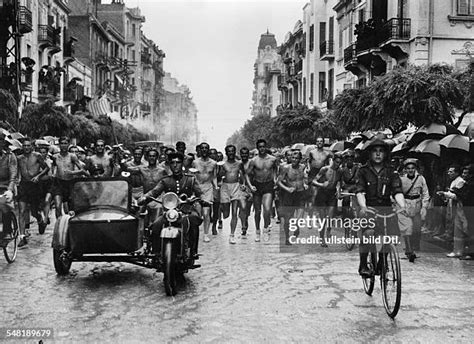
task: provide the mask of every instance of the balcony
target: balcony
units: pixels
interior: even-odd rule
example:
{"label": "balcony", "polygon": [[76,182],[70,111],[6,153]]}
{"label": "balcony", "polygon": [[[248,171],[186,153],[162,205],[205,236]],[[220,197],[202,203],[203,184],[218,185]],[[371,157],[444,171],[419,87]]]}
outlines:
{"label": "balcony", "polygon": [[50,66],[44,66],[40,69],[39,73],[38,82],[38,97],[41,101],[52,97],[56,101],[60,100],[61,83],[60,81],[64,72],[64,69],[58,65],[56,67]]}
{"label": "balcony", "polygon": [[151,105],[148,103],[142,103],[140,106],[141,111],[145,113],[150,113],[151,111]]}
{"label": "balcony", "polygon": [[344,49],[344,66],[347,70],[347,66],[351,65],[352,64],[356,64],[357,62],[356,48],[356,44],[354,43],[348,47]]}
{"label": "balcony", "polygon": [[104,52],[98,51],[100,52],[96,52],[94,60],[94,64],[95,63],[97,67],[104,67],[108,68],[109,62],[108,54]]}
{"label": "balcony", "polygon": [[369,53],[374,49],[377,50],[383,36],[383,25],[378,21],[373,20],[372,18],[367,21],[356,24],[356,28],[355,33],[357,35],[356,48],[357,56]]}
{"label": "balcony", "polygon": [[148,80],[142,80],[141,85],[142,90],[145,91],[151,91],[153,87],[152,82]]}
{"label": "balcony", "polygon": [[151,58],[151,54],[144,51],[144,52],[141,53],[141,63],[143,64],[144,68],[152,68],[153,64]]}
{"label": "balcony", "polygon": [[65,41],[63,47],[64,45],[63,49],[64,53],[63,52],[64,61],[65,63],[69,63],[75,60],[75,43],[77,40],[75,37],[71,36],[67,42]]}
{"label": "balcony", "polygon": [[320,59],[323,61],[329,61],[334,59],[334,41],[330,40],[332,41],[325,41],[321,43],[320,48]]}
{"label": "balcony", "polygon": [[282,74],[278,76],[278,88],[279,90],[283,89],[287,89],[288,87],[288,83],[286,74]]}
{"label": "balcony", "polygon": [[408,18],[391,18],[383,27],[381,37],[381,41],[380,45],[384,51],[397,60],[402,60],[407,58],[409,49],[409,42],[411,34],[411,20]]}
{"label": "balcony", "polygon": [[50,25],[38,25],[38,43],[41,49],[51,48],[51,54],[57,53],[57,52],[61,51],[60,45],[61,39],[61,28],[55,28]]}
{"label": "balcony", "polygon": [[392,41],[401,41],[410,39],[411,29],[411,19],[407,18],[392,18],[384,25],[383,29],[383,33],[381,39],[382,44],[386,44]]}
{"label": "balcony", "polygon": [[30,32],[33,30],[32,19],[32,12],[25,6],[19,6],[19,30],[21,34],[25,34]]}

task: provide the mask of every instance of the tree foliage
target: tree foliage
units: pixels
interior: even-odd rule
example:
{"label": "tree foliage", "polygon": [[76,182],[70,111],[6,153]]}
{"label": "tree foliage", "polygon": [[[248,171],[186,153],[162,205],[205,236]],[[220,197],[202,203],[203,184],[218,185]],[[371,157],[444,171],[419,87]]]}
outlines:
{"label": "tree foliage", "polygon": [[130,124],[124,125],[116,121],[111,120],[107,117],[102,117],[98,118],[82,112],[77,112],[73,115],[67,113],[63,107],[55,106],[53,101],[48,101],[41,104],[30,104],[24,109],[20,123],[20,131],[30,137],[37,138],[50,135],[58,137],[63,136],[68,136],[72,138],[76,138],[78,145],[84,145],[93,142],[100,138],[105,140],[106,144],[115,144],[115,136],[118,143],[130,146],[133,142],[147,140],[150,136],[139,131]]}
{"label": "tree foliage", "polygon": [[334,99],[334,120],[339,126],[343,126],[349,131],[362,131],[372,129],[376,130],[388,128],[395,132],[403,130],[409,123],[419,127],[429,123],[453,124],[455,109],[462,109],[466,107],[469,91],[467,72],[456,74],[451,66],[440,64],[429,66],[410,66],[406,68],[397,68],[384,75],[379,77],[368,86],[364,88],[353,90],[345,90]]}
{"label": "tree foliage", "polygon": [[0,121],[9,123],[9,124],[16,127],[17,119],[17,110],[18,106],[14,97],[10,92],[4,89],[0,89]]}

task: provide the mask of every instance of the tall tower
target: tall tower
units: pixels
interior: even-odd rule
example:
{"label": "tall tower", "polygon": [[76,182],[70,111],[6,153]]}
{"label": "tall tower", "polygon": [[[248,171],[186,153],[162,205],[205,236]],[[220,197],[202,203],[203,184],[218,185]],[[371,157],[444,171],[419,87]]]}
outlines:
{"label": "tall tower", "polygon": [[270,33],[267,28],[267,32],[261,35],[258,46],[257,53],[257,58],[254,67],[255,71],[253,83],[254,83],[252,115],[265,114],[276,115],[276,106],[279,105],[279,95],[277,87],[277,80],[282,68],[282,62],[277,50],[277,43],[274,34]]}

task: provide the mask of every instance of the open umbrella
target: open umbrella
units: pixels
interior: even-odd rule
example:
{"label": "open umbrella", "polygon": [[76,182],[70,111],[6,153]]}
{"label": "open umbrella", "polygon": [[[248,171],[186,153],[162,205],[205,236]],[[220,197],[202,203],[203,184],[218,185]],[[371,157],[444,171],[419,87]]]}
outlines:
{"label": "open umbrella", "polygon": [[40,139],[38,139],[35,141],[35,145],[38,146],[50,146],[50,143],[48,141]]}
{"label": "open umbrella", "polygon": [[410,149],[411,152],[414,152],[422,154],[431,154],[440,157],[441,152],[441,148],[438,140],[430,139],[428,139],[421,142],[416,146]]}
{"label": "open umbrella", "polygon": [[376,133],[375,133],[371,131],[366,131],[360,134],[360,137],[361,135],[364,139],[369,140],[376,136]]}
{"label": "open umbrella", "polygon": [[370,140],[366,140],[368,141],[362,141],[358,143],[354,149],[357,150],[363,150],[365,149],[367,144],[365,143],[370,142]]}
{"label": "open umbrella", "polygon": [[291,148],[292,149],[300,150],[306,145],[303,143],[296,143],[292,145]]}
{"label": "open umbrella", "polygon": [[17,140],[20,140],[26,137],[22,134],[18,132],[14,132],[16,133],[12,133],[11,132],[10,137]]}
{"label": "open umbrella", "polygon": [[355,144],[351,142],[347,141],[336,141],[338,142],[334,142],[329,148],[330,151],[337,152],[342,151],[349,148],[354,148],[355,146]]}
{"label": "open umbrella", "polygon": [[439,141],[440,145],[450,149],[457,149],[469,152],[469,138],[466,136],[454,134],[452,134],[445,137]]}
{"label": "open umbrella", "polygon": [[402,153],[407,151],[408,150],[408,146],[406,142],[403,142],[398,144],[391,150],[392,154],[398,153]]}

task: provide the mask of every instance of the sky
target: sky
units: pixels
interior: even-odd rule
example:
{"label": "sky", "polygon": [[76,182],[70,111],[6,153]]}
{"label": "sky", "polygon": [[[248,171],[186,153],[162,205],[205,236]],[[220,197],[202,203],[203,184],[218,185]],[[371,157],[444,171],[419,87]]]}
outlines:
{"label": "sky", "polygon": [[202,140],[206,140],[212,146],[223,150],[227,139],[249,119],[252,101],[254,66],[257,55],[257,49],[260,35],[268,30],[275,35],[279,46],[288,31],[292,31],[295,23],[303,18],[303,6],[309,1],[299,0],[284,1],[280,0],[214,0],[210,1],[180,0],[167,1],[161,0],[124,0],[128,7],[139,7],[146,19],[143,28],[145,35],[152,40],[165,52],[164,69],[181,83],[189,86],[194,101],[198,109],[198,124]]}

